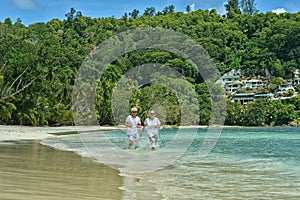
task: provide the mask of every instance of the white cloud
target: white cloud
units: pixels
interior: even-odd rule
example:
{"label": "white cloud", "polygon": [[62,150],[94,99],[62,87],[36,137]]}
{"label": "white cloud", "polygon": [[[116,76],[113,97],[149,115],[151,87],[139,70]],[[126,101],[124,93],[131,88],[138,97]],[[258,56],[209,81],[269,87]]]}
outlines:
{"label": "white cloud", "polygon": [[228,0],[193,0],[197,5],[197,9],[207,10],[211,10],[214,9],[221,15],[226,14],[226,10],[225,9],[224,4],[228,2]]}
{"label": "white cloud", "polygon": [[17,7],[22,9],[29,10],[35,10],[40,9],[43,7],[34,0],[11,0],[12,4]]}
{"label": "white cloud", "polygon": [[274,13],[278,14],[288,12],[283,8],[278,8],[274,10],[271,11]]}
{"label": "white cloud", "polygon": [[192,4],[190,5],[191,11],[195,11],[195,4]]}

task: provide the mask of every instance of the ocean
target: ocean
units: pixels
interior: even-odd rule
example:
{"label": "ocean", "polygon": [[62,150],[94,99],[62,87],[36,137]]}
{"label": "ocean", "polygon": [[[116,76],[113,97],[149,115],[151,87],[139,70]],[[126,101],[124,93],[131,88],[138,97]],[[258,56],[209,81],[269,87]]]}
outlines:
{"label": "ocean", "polygon": [[[141,138],[137,149],[127,149],[128,143],[126,133],[120,130],[114,131],[97,131],[68,135],[45,139],[33,145],[33,141],[11,142],[0,144],[1,160],[5,161],[7,165],[0,164],[0,191],[5,193],[0,195],[0,199],[144,199],[196,199],[300,199],[300,127],[236,127],[234,128],[223,128],[221,134],[213,144],[211,151],[205,157],[201,156],[201,148],[207,137],[207,128],[189,129],[161,129],[157,149],[152,151],[148,140],[145,136]],[[20,183],[24,178],[31,187],[21,187]],[[11,155],[21,160],[11,159]],[[11,154],[6,155],[3,149]],[[61,196],[56,193],[61,192]],[[3,180],[12,180],[7,182]]]}

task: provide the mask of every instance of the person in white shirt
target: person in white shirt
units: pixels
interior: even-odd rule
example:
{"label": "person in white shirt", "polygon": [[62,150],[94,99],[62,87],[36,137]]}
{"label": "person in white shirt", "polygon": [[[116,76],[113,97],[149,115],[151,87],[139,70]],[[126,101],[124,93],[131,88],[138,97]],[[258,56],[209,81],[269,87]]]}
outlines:
{"label": "person in white shirt", "polygon": [[139,134],[138,128],[141,128],[141,121],[139,117],[137,115],[137,111],[138,111],[136,107],[133,107],[131,110],[131,115],[128,116],[125,123],[125,126],[128,127],[127,132],[128,137],[129,141],[129,148],[131,148],[135,143],[135,149],[138,148],[138,144]]}
{"label": "person in white shirt", "polygon": [[154,151],[157,145],[158,135],[159,133],[158,129],[160,128],[160,122],[158,118],[156,116],[155,118],[155,113],[152,109],[149,113],[149,117],[144,121],[144,125],[142,129],[142,134],[145,128],[151,144],[151,149]]}

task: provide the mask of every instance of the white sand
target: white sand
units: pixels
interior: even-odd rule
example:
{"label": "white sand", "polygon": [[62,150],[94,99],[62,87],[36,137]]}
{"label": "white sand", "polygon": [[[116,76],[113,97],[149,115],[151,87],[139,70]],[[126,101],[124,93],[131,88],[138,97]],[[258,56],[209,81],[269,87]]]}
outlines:
{"label": "white sand", "polygon": [[41,127],[19,126],[8,126],[0,125],[0,141],[13,140],[27,140],[25,139],[37,140],[46,138],[51,137],[55,137],[57,136],[50,133],[63,133],[79,131],[80,132],[88,131],[107,130],[113,130],[122,128],[123,127],[118,127],[96,126],[74,126],[52,127]]}
{"label": "white sand", "polygon": [[[50,134],[53,133],[61,133],[74,132],[79,131],[77,132],[93,131],[114,130],[121,129],[126,130],[126,126],[72,126],[50,127],[41,127],[19,126],[12,126],[0,125],[0,141],[13,140],[37,140],[44,139],[50,137],[57,137],[57,135]],[[209,126],[181,126],[179,128],[206,128]],[[164,125],[164,128],[170,128],[173,126],[170,126]]]}

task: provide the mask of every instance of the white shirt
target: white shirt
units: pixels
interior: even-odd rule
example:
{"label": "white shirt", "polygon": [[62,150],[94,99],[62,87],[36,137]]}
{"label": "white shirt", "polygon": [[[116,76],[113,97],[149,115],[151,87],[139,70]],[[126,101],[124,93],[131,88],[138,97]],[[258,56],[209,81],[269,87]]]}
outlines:
{"label": "white shirt", "polygon": [[132,115],[129,115],[126,120],[126,122],[133,128],[128,128],[127,133],[129,135],[138,134],[138,132],[137,125],[142,123],[141,122],[141,121],[139,117],[138,116],[134,117],[136,118],[132,117]]}
{"label": "white shirt", "polygon": [[160,122],[158,118],[154,117],[154,119],[152,120],[149,118],[146,119],[144,123],[146,126],[147,133],[148,135],[152,133],[153,134],[157,135],[158,133],[158,128],[156,128],[154,127],[160,125]]}

